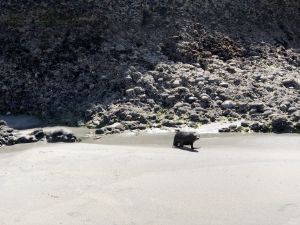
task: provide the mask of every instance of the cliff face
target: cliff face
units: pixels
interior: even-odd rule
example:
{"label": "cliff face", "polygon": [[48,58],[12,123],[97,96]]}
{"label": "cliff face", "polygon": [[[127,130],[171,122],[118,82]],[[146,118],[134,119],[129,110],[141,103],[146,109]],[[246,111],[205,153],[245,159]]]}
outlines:
{"label": "cliff face", "polygon": [[[267,106],[267,89],[262,90],[262,94],[253,97],[251,93],[244,96],[242,92],[251,92],[250,83],[255,80],[255,72],[267,77],[272,69],[275,80],[268,81],[277,89],[283,88],[281,79],[296,79],[296,84],[291,93],[279,95],[278,104],[290,95],[295,97],[298,93],[297,84],[299,76],[299,54],[293,50],[300,47],[300,5],[298,0],[265,0],[251,1],[229,0],[203,0],[189,1],[176,0],[148,1],[144,0],[128,1],[88,0],[74,1],[0,1],[0,111],[18,113],[22,112],[38,114],[46,118],[71,122],[81,119],[88,121],[100,120],[99,124],[109,123],[108,119],[103,119],[104,115],[120,107],[130,111],[152,112],[154,107],[169,111],[177,117],[186,119],[195,113],[205,121],[221,117],[224,113],[220,106],[226,99],[244,102],[258,100]],[[174,107],[178,103],[187,103],[191,109],[181,115]],[[230,109],[232,118],[242,116],[236,109]],[[174,88],[188,89],[178,96],[173,92]],[[150,118],[138,119],[142,116],[130,120],[140,120],[146,123],[152,123]],[[113,120],[125,120],[122,116],[112,115]],[[193,104],[205,110],[196,112]],[[218,78],[216,83],[209,81],[213,76]],[[240,86],[235,85],[236,79],[241,79]],[[209,99],[204,101],[201,95],[207,95]],[[223,82],[229,83],[223,87],[219,84]],[[288,113],[278,108],[280,114]],[[294,107],[300,102],[288,104]],[[283,77],[289,68],[287,77]],[[223,96],[226,91],[229,96]]]}

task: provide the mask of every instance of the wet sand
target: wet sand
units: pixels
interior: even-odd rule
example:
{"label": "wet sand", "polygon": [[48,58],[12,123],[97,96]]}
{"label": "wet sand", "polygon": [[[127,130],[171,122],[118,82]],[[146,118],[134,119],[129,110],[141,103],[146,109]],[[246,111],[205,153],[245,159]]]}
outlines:
{"label": "wet sand", "polygon": [[95,144],[82,143],[76,144],[54,144],[38,143],[1,149],[0,158],[0,225],[51,225],[55,224],[70,225],[134,225],[261,225],[300,225],[300,135],[204,135],[196,145],[201,146],[197,153],[170,148],[172,134],[165,134],[129,136],[128,135],[108,136]]}

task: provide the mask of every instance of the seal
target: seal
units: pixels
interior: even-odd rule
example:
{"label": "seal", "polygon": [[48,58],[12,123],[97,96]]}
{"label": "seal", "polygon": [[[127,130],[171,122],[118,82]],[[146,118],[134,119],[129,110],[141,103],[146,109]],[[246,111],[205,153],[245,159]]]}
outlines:
{"label": "seal", "polygon": [[196,140],[200,139],[200,136],[198,135],[194,132],[188,132],[184,131],[176,130],[176,134],[175,134],[173,143],[173,147],[181,148],[185,145],[191,145],[191,149],[194,150],[194,146],[193,145]]}

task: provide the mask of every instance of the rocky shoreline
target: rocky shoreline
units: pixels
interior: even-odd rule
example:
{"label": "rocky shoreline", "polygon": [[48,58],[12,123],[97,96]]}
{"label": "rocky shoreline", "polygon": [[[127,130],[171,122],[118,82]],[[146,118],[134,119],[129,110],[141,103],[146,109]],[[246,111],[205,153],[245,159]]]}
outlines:
{"label": "rocky shoreline", "polygon": [[71,131],[64,129],[57,129],[50,131],[45,131],[42,129],[36,129],[28,133],[21,132],[12,128],[9,127],[5,121],[1,120],[0,121],[0,147],[5,146],[10,146],[18,144],[33,143],[40,141],[46,141],[49,143],[58,143],[56,142],[73,143],[79,140],[77,138]]}
{"label": "rocky shoreline", "polygon": [[86,126],[97,130],[96,134],[105,134],[150,128],[187,126],[195,128],[211,122],[242,120],[246,121],[242,126],[219,130],[222,132],[251,131],[258,132],[299,132],[300,122],[300,32],[299,3],[293,0],[246,2],[221,0],[188,2],[182,5],[179,0],[166,4],[160,1],[149,4],[145,1],[110,1],[102,0],[88,1],[82,0],[77,2],[69,1],[20,1],[1,2],[0,23],[0,113],[29,114],[37,116],[47,123],[74,126]]}
{"label": "rocky shoreline", "polygon": [[51,143],[70,143],[81,142],[82,140],[96,143],[106,135],[121,134],[121,133],[138,135],[149,134],[169,133],[172,135],[178,130],[186,131],[196,133],[200,135],[223,133],[270,133],[275,133],[279,134],[284,133],[300,133],[300,127],[298,122],[295,127],[283,117],[279,117],[273,120],[272,124],[264,124],[260,122],[246,122],[245,120],[228,122],[216,122],[200,126],[201,127],[179,126],[166,126],[151,128],[137,122],[130,122],[132,123],[125,122],[117,123],[97,129],[80,128],[70,127],[50,127],[38,128],[23,130],[19,130],[9,127],[5,121],[0,120],[0,147],[20,144],[33,143],[41,141]]}

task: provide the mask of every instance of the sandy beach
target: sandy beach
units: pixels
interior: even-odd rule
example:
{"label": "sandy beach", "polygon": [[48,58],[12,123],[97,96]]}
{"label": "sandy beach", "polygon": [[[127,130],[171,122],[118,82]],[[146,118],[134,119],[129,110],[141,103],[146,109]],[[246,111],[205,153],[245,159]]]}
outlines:
{"label": "sandy beach", "polygon": [[226,136],[217,135],[205,136],[195,145],[200,146],[197,153],[170,148],[171,135],[158,135],[140,136],[123,138],[112,136],[102,140],[97,144],[80,143],[76,144],[54,144],[38,143],[31,145],[21,145],[2,149],[0,155],[0,225],[7,225],[133,225],[278,225],[300,225],[300,135],[248,135]]}

